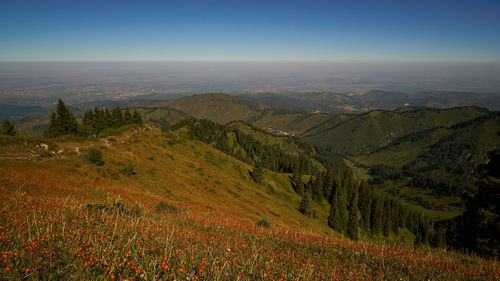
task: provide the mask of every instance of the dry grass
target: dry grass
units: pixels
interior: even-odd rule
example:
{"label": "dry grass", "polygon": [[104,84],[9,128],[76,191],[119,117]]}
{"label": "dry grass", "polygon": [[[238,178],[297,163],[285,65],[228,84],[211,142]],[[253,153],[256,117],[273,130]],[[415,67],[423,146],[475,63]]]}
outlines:
{"label": "dry grass", "polygon": [[[267,173],[266,179],[274,181],[274,191],[269,195],[267,186],[256,186],[248,177],[249,167],[205,145],[187,140],[180,132],[169,136],[156,129],[129,131],[111,141],[57,144],[65,152],[57,156],[35,160],[2,160],[0,172],[0,252],[2,253],[0,279],[11,280],[29,279],[124,280],[382,280],[492,280],[500,278],[499,262],[438,250],[429,250],[400,247],[387,247],[338,239],[321,221],[305,218],[296,209],[299,198],[292,192],[285,175]],[[103,146],[104,166],[96,166],[88,163],[73,150],[77,145],[81,152],[91,146]],[[136,166],[136,175],[126,176],[118,172],[130,162]],[[263,217],[270,218],[271,228],[257,226],[256,222]]]}

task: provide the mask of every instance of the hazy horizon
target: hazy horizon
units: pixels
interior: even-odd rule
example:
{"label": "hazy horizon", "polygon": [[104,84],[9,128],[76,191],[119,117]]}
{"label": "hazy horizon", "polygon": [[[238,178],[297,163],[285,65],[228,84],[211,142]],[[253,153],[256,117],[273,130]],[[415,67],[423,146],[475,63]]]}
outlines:
{"label": "hazy horizon", "polygon": [[401,91],[409,94],[425,91],[462,91],[500,93],[500,64],[454,63],[375,63],[359,62],[355,63],[303,62],[63,62],[9,63],[1,62],[0,67],[0,103],[26,103],[35,104],[54,100],[58,97],[63,97],[70,103],[86,100],[120,99],[131,98],[149,94],[192,94],[212,92],[223,92],[231,94],[329,92],[336,92],[340,93],[373,90]]}

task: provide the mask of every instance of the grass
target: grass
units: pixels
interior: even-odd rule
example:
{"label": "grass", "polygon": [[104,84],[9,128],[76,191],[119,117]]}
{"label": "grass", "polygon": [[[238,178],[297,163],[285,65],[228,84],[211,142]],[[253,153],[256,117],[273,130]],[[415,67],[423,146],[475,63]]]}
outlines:
{"label": "grass", "polygon": [[433,196],[431,190],[424,190],[408,186],[408,182],[404,181],[398,181],[388,180],[378,187],[386,193],[398,198],[417,209],[430,218],[437,220],[450,219],[459,215],[464,211],[463,207],[459,204],[463,204],[462,200],[457,197],[451,197],[441,196],[439,197]]}
{"label": "grass", "polygon": [[245,120],[257,117],[260,115],[260,111],[234,97],[225,94],[217,93],[210,94],[205,94],[193,96],[186,96],[176,100],[167,101],[163,104],[170,108],[182,111],[191,116],[196,118],[207,119],[223,124],[227,123],[234,120]]}
{"label": "grass", "polygon": [[[109,208],[89,207],[72,196],[56,196],[46,188],[8,183],[3,183],[2,188],[2,212],[0,218],[3,226],[0,243],[3,256],[3,269],[0,274],[1,279],[37,279],[121,280],[126,279],[139,280],[178,279],[197,280],[354,280],[428,280],[492,280],[498,277],[498,262],[444,251],[382,246],[365,243],[357,243],[293,231],[276,231],[261,222],[261,226],[246,224],[233,220],[224,220],[214,211],[204,208],[203,212],[210,214],[208,218],[200,213],[184,217],[174,214],[156,211],[145,205],[140,206],[141,212],[121,211],[131,208],[126,204]],[[64,187],[65,191],[74,192],[73,188]],[[26,204],[18,204],[18,199],[23,199]],[[46,196],[51,198],[50,203],[45,202]],[[44,196],[34,196],[35,192]]]}
{"label": "grass", "polygon": [[[0,172],[0,250],[2,254],[0,280],[47,280],[58,279],[71,280],[371,280],[491,280],[499,278],[499,262],[441,250],[381,245],[365,242],[356,243],[343,239],[315,219],[304,218],[296,209],[299,197],[290,190],[288,175],[266,172],[265,183],[272,181],[275,192],[267,194],[268,185],[257,185],[249,180],[242,180],[237,169],[252,169],[248,166],[206,145],[188,140],[182,133],[176,133],[180,141],[171,146],[162,147],[165,137],[161,131],[135,129],[117,137],[103,152],[106,163],[100,167],[88,163],[80,156],[72,152],[76,146],[82,148],[97,144],[93,142],[72,143],[66,142],[58,144],[63,151],[59,157],[35,159],[4,160]],[[100,176],[99,169],[118,170],[131,160],[136,166],[137,174],[132,177],[113,178]],[[263,218],[272,218],[270,228],[255,224]],[[208,150],[220,168],[204,158]],[[193,143],[200,154],[195,154],[190,148]],[[147,172],[153,167],[157,169],[154,176]],[[74,168],[81,172],[62,172]],[[227,189],[239,194],[236,199]],[[189,167],[187,163],[195,163],[195,169]],[[201,166],[204,176],[197,172]],[[98,144],[106,144],[102,139]]]}

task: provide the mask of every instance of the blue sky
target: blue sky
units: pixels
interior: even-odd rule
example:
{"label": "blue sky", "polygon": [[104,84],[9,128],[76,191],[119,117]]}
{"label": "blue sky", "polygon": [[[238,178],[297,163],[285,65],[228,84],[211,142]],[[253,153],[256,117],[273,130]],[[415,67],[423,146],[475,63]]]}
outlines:
{"label": "blue sky", "polygon": [[0,61],[106,61],[209,60],[264,61],[268,60],[331,61],[460,61],[500,62],[500,1],[426,1],[353,1],[165,1],[49,1],[2,1],[0,3]]}

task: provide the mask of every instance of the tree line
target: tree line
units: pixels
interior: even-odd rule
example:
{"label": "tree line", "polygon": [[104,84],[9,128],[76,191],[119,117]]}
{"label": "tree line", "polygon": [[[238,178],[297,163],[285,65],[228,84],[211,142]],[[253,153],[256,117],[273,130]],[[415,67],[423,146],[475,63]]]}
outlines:
{"label": "tree line", "polygon": [[351,169],[335,170],[329,167],[326,171],[311,178],[307,184],[302,183],[300,174],[294,173],[291,177],[292,184],[297,192],[303,196],[298,209],[305,215],[310,217],[312,213],[312,201],[326,200],[331,204],[328,219],[328,225],[336,231],[345,235],[354,240],[358,239],[361,232],[377,235],[382,234],[388,237],[391,233],[398,234],[400,229],[406,228],[416,236],[415,244],[429,244],[437,246],[445,244],[445,233],[440,229],[433,229],[431,220],[419,212],[403,204],[398,199],[392,198],[376,189],[366,181],[357,181]]}
{"label": "tree line", "polygon": [[122,126],[138,124],[136,125],[144,124],[140,115],[135,109],[132,114],[127,107],[124,111],[117,106],[110,112],[108,108],[102,109],[94,108],[94,110],[86,110],[82,118],[81,124],[78,121],[73,112],[69,110],[60,98],[56,107],[56,110],[51,112],[50,122],[43,135],[48,138],[54,138],[67,135],[86,137],[94,137],[99,135],[103,130],[111,128],[117,129]]}
{"label": "tree line", "polygon": [[[402,169],[380,165],[372,167],[371,172],[372,178],[371,182],[380,185],[386,180],[400,180],[409,179],[409,186],[432,190],[436,196],[460,196],[465,204],[465,210],[463,214],[455,218],[431,223],[432,227],[430,238],[431,245],[451,247],[455,249],[472,251],[480,255],[500,258],[500,156],[500,151],[496,149],[488,153],[489,161],[485,164],[478,166],[472,174],[458,175],[447,172],[443,166],[438,170],[429,170],[408,165]],[[431,159],[446,159],[437,151],[433,151],[437,154]],[[423,229],[421,236],[425,240],[427,230]],[[458,151],[453,148],[453,152]],[[431,162],[431,166],[436,164]]]}
{"label": "tree line", "polygon": [[[442,244],[443,235],[438,235],[439,232],[432,229],[430,219],[400,202],[377,190],[365,181],[358,182],[353,174],[351,169],[344,164],[340,156],[324,153],[314,153],[317,149],[301,143],[301,147],[306,148],[306,153],[302,152],[294,155],[286,152],[277,144],[272,145],[264,144],[253,136],[235,128],[231,129],[223,125],[208,120],[186,119],[171,127],[171,131],[187,127],[187,133],[195,139],[213,145],[218,149],[244,162],[254,165],[250,175],[255,182],[263,184],[263,168],[278,172],[290,173],[291,184],[296,193],[303,197],[297,209],[308,217],[313,216],[313,203],[325,200],[330,204],[328,223],[330,227],[354,240],[358,239],[361,231],[388,236],[392,233],[398,233],[399,229],[406,228],[416,235],[416,244],[430,244],[435,245]],[[324,169],[317,169],[313,163],[313,157],[317,156],[323,165]],[[303,175],[309,175],[309,182],[303,182]]]}
{"label": "tree line", "polygon": [[312,159],[303,153],[294,154],[284,151],[279,144],[265,144],[250,134],[247,134],[236,128],[229,128],[223,125],[207,120],[202,119],[200,120],[190,118],[182,121],[171,127],[171,130],[176,130],[183,127],[187,128],[187,133],[193,138],[208,144],[212,144],[221,151],[239,160],[252,165],[259,165],[272,171],[290,173],[294,171],[299,171],[305,174],[309,174],[317,169],[313,163]]}

